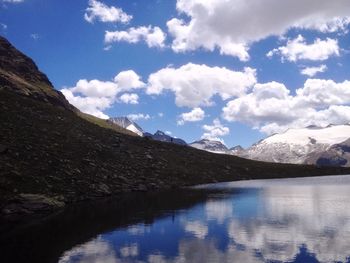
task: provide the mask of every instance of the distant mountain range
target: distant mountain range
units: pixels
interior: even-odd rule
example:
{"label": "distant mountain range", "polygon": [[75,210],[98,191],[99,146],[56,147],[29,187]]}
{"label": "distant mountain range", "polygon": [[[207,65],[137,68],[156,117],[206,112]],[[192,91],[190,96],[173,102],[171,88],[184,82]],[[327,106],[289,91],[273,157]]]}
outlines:
{"label": "distant mountain range", "polygon": [[273,135],[259,142],[244,150],[241,150],[233,154],[244,158],[269,162],[304,164],[315,164],[321,166],[350,166],[350,125],[330,125],[324,128],[312,126],[300,129],[290,129],[283,133]]}
{"label": "distant mountain range", "polygon": [[245,149],[239,145],[234,147],[230,148],[220,141],[205,139],[198,140],[188,144],[182,139],[173,137],[159,130],[153,134],[146,132],[137,124],[126,117],[116,117],[108,120],[108,122],[115,124],[132,132],[140,136],[150,138],[154,140],[172,143],[180,145],[187,145],[194,148],[214,153],[233,155],[248,159],[268,162],[300,164],[315,164],[319,166],[350,166],[350,125],[330,125],[324,128],[312,126],[300,129],[290,129],[283,133],[273,135],[254,144],[250,147]]}
{"label": "distant mountain range", "polygon": [[135,122],[131,120],[127,117],[115,117],[107,120],[107,122],[108,122],[128,130],[136,134],[141,137],[146,137],[155,140],[159,141],[172,143],[180,145],[187,145],[187,144],[184,140],[170,136],[163,132],[159,130],[157,131],[153,134],[146,132]]}
{"label": "distant mountain range", "polygon": [[231,148],[230,149],[221,142],[204,139],[190,143],[189,146],[202,150],[215,153],[233,155],[248,159],[269,162],[299,164],[312,164],[320,166],[350,166],[350,125],[330,125],[324,128],[320,127],[310,126],[306,128],[298,129],[290,129],[283,133],[273,135],[254,144],[250,147],[245,149],[239,145]]}
{"label": "distant mountain range", "polygon": [[144,137],[148,137],[158,141],[167,142],[176,144],[181,145],[187,145],[187,143],[183,140],[179,138],[171,137],[171,136],[166,134],[163,132],[158,130],[157,132],[152,135],[153,134],[148,133],[144,133]]}

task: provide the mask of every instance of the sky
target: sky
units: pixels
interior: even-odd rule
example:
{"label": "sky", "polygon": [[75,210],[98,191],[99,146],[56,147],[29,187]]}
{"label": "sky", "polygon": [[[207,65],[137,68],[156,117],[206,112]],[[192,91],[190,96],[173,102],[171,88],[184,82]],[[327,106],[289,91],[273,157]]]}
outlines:
{"label": "sky", "polygon": [[229,147],[240,145],[246,147],[272,134],[282,132],[291,128],[300,128],[312,125],[324,127],[330,124],[344,124],[350,121],[350,0],[305,0],[301,1],[287,0],[87,0],[0,0],[0,34],[36,62],[41,71],[47,74],[56,89],[61,90],[68,100],[82,111],[103,118],[126,116],[136,121],[145,131],[152,132],[160,130],[190,142],[203,138],[222,141]]}

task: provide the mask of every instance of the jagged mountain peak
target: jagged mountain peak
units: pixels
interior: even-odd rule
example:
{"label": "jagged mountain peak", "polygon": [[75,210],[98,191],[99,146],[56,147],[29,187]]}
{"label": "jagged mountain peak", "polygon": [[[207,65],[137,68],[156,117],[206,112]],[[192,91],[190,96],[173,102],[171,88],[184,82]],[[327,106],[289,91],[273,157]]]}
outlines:
{"label": "jagged mountain peak", "polygon": [[187,145],[187,143],[183,140],[179,138],[176,138],[166,134],[166,133],[160,130],[157,130],[153,135],[149,133],[148,132],[145,136],[153,139],[159,141],[167,142],[182,145]]}
{"label": "jagged mountain peak", "polygon": [[168,135],[164,132],[159,130],[157,130],[154,135],[164,136]]}

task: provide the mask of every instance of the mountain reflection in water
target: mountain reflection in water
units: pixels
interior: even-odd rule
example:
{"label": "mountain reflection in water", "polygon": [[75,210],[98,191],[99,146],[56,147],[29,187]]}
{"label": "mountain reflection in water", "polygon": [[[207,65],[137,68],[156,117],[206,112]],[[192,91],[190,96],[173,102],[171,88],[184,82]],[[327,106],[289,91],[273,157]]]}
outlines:
{"label": "mountain reflection in water", "polygon": [[[113,202],[98,207],[119,213],[111,222],[111,213],[104,212],[104,216],[94,218],[90,227],[93,231],[88,230],[89,224],[84,228],[69,228],[71,232],[62,233],[58,236],[66,246],[56,246],[56,253],[51,253],[51,262],[103,262],[107,263],[126,262],[275,262],[350,262],[350,176],[304,179],[273,180],[219,184],[175,193],[142,197],[138,200],[117,208]],[[70,243],[64,240],[78,235],[85,231],[83,240],[76,239]],[[84,211],[78,221],[72,216],[72,223],[90,219],[88,215],[83,219]],[[46,254],[49,244],[42,243],[42,254]],[[36,226],[38,231],[46,223]],[[127,214],[130,209],[135,209],[133,213]],[[108,225],[107,229],[102,227]]]}

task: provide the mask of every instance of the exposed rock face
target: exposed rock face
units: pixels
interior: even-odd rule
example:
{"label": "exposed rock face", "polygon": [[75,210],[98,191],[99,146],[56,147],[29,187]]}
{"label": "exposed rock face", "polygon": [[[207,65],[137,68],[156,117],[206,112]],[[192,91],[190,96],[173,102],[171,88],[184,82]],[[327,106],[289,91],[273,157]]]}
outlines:
{"label": "exposed rock face", "polygon": [[183,140],[179,138],[175,138],[166,134],[163,132],[158,130],[157,132],[153,134],[153,135],[149,133],[145,133],[144,136],[150,138],[154,140],[165,142],[172,143],[180,145],[187,145],[187,143]]}
{"label": "exposed rock face", "polygon": [[333,145],[326,150],[327,151],[311,153],[307,158],[305,162],[308,164],[315,164],[319,166],[345,166],[349,167],[350,165],[350,139],[347,140],[341,143]]}
{"label": "exposed rock face", "polygon": [[40,72],[34,61],[22,53],[15,48],[4,38],[0,36],[0,88],[3,89],[11,90],[23,95],[29,96],[41,101],[48,102],[54,105],[63,107],[64,109],[75,110],[74,106],[70,105],[62,93],[54,89],[46,75]]}
{"label": "exposed rock face", "polygon": [[2,212],[5,214],[16,214],[42,212],[49,212],[59,208],[63,208],[66,204],[58,197],[52,197],[50,198],[43,195],[35,194],[21,194],[9,202],[8,206],[3,207]]}

